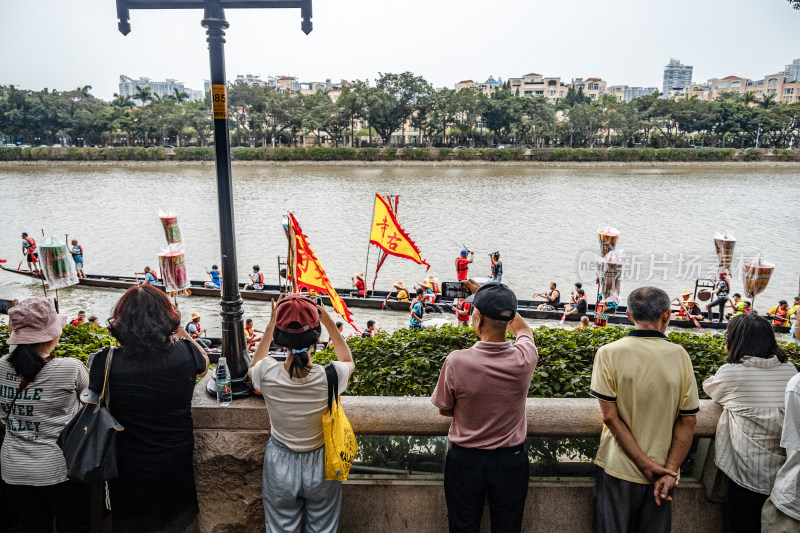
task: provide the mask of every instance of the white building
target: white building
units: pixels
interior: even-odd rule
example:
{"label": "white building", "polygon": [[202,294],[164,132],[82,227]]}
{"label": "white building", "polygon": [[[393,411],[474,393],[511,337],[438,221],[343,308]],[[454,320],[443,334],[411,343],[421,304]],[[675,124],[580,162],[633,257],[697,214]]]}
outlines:
{"label": "white building", "polygon": [[176,89],[180,93],[186,93],[190,100],[196,100],[204,98],[205,93],[201,91],[186,88],[183,82],[179,82],[174,79],[167,79],[163,81],[155,81],[145,77],[140,77],[138,80],[124,75],[120,75],[119,88],[119,94],[133,99],[136,93],[138,87],[145,88],[149,88],[152,94],[156,95],[160,98],[174,97]]}

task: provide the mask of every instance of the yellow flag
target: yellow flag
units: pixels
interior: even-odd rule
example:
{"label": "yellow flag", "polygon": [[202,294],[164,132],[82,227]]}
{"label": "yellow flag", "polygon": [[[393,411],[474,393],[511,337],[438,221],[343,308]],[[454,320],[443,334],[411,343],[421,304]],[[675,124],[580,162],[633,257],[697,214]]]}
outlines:
{"label": "yellow flag", "polygon": [[430,265],[421,258],[420,250],[401,226],[387,200],[381,194],[376,194],[374,213],[370,237],[370,243],[379,247],[384,253],[411,260],[419,264],[425,264],[429,269]]}
{"label": "yellow flag", "polygon": [[328,295],[334,310],[352,326],[355,330],[360,332],[353,322],[352,314],[336,292],[309,243],[294,215],[290,213],[289,215],[296,242],[296,278],[298,287],[316,291],[321,294]]}

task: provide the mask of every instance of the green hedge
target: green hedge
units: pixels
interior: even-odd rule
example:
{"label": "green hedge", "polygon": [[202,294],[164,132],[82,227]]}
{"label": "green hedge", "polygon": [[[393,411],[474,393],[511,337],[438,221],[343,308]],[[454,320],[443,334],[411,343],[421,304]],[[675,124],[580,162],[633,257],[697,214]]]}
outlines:
{"label": "green hedge", "polygon": [[[639,161],[720,161],[742,160],[746,161],[770,159],[778,161],[800,161],[800,150],[774,150],[773,155],[769,155],[767,150],[750,148],[741,152],[728,148],[674,148],[614,149],[562,148],[544,149],[502,148],[463,149],[455,150],[448,148],[351,148],[347,147],[331,148],[323,147],[295,148],[240,147],[232,149],[232,159],[243,161],[384,161],[398,160],[411,161],[475,160],[490,161],[527,161],[585,162],[608,161],[626,162]],[[110,160],[155,161],[168,159],[166,151],[162,147],[64,148],[37,147],[32,148],[0,147],[0,161],[56,160],[83,161]],[[214,161],[214,147],[180,147],[174,149],[174,159],[181,161]]]}
{"label": "green hedge", "polygon": [[[62,333],[59,343],[52,353],[57,357],[70,357],[78,359],[86,363],[89,356],[103,348],[114,344],[113,338],[108,334],[108,330],[103,328],[93,329],[87,324],[78,326],[66,325]],[[7,325],[0,325],[0,355],[8,354],[8,346],[6,342],[9,335]]]}
{"label": "green hedge", "polygon": [[[477,340],[472,328],[446,326],[415,331],[404,329],[389,335],[379,335],[374,338],[352,338],[348,340],[357,368],[352,384],[348,388],[349,393],[355,395],[404,396],[426,396],[432,394],[444,359],[451,351],[469,347]],[[630,328],[614,327],[573,330],[541,327],[533,331],[540,357],[529,391],[529,397],[588,397],[593,360],[598,348],[627,334]],[[724,358],[724,336],[719,334],[684,332],[669,332],[670,340],[685,347],[693,362],[696,378],[702,395],[702,381],[716,372]],[[781,342],[794,363],[800,366],[800,355],[796,345]],[[315,362],[324,363],[334,357],[331,349],[315,354]]]}

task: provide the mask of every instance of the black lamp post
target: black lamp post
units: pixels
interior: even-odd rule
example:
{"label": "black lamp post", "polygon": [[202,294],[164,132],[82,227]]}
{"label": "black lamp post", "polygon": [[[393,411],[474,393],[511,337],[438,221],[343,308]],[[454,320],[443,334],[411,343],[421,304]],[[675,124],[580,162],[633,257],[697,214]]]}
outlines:
{"label": "black lamp post", "polygon": [[[301,29],[306,35],[312,31],[311,14],[312,0],[116,0],[119,31],[125,36],[130,32],[129,9],[204,9],[202,25],[207,30],[210,61],[212,106],[213,114],[220,231],[222,278],[221,314],[222,318],[222,354],[226,359],[231,373],[233,394],[235,398],[249,396],[253,389],[246,376],[250,360],[244,336],[242,301],[238,286],[230,155],[230,143],[228,123],[227,90],[224,56],[225,31],[229,26],[224,13],[224,8],[301,8]],[[216,384],[210,380],[207,391],[216,397]]]}

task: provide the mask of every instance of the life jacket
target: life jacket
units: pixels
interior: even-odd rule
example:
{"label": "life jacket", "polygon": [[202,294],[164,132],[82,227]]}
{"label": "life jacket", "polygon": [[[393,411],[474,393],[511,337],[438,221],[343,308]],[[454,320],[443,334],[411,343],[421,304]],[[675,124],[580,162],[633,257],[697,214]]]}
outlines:
{"label": "life jacket", "polygon": [[[457,278],[460,280],[466,279],[466,275],[462,278],[460,273],[468,271],[468,261],[460,256],[456,258],[455,263],[457,274]],[[462,267],[463,264],[463,269]]]}
{"label": "life jacket", "polygon": [[434,293],[435,294],[439,294],[440,290],[440,289],[438,284],[434,282],[430,282],[431,288]]}
{"label": "life jacket", "polygon": [[357,279],[356,282],[355,286],[357,290],[358,293],[363,296],[366,296],[366,289],[365,284],[361,279]]}
{"label": "life jacket", "polygon": [[256,272],[255,274],[256,282],[254,283],[263,285],[264,281],[264,278],[263,273],[259,272]]}
{"label": "life jacket", "polygon": [[34,240],[32,237],[28,237],[24,239],[29,243],[29,250],[31,253],[35,251],[36,249],[36,245]]}
{"label": "life jacket", "polygon": [[734,316],[744,314],[745,310],[744,309],[744,301],[740,301],[734,304],[735,313],[734,311]]}
{"label": "life jacket", "polygon": [[[83,247],[80,245],[74,245],[77,246],[79,248],[79,252],[80,253],[76,254],[74,252],[70,252],[74,255],[83,255]],[[74,250],[74,247],[73,248]]]}
{"label": "life jacket", "polygon": [[[782,326],[787,322],[786,317],[788,313],[788,308],[782,312],[778,307],[773,314],[774,317],[772,324]],[[782,316],[784,318],[778,318]]]}
{"label": "life jacket", "polygon": [[[467,312],[471,308],[471,304],[462,301],[456,305],[456,309],[460,311],[466,310]],[[457,315],[458,321],[468,321],[470,317],[469,313],[462,315]]]}

